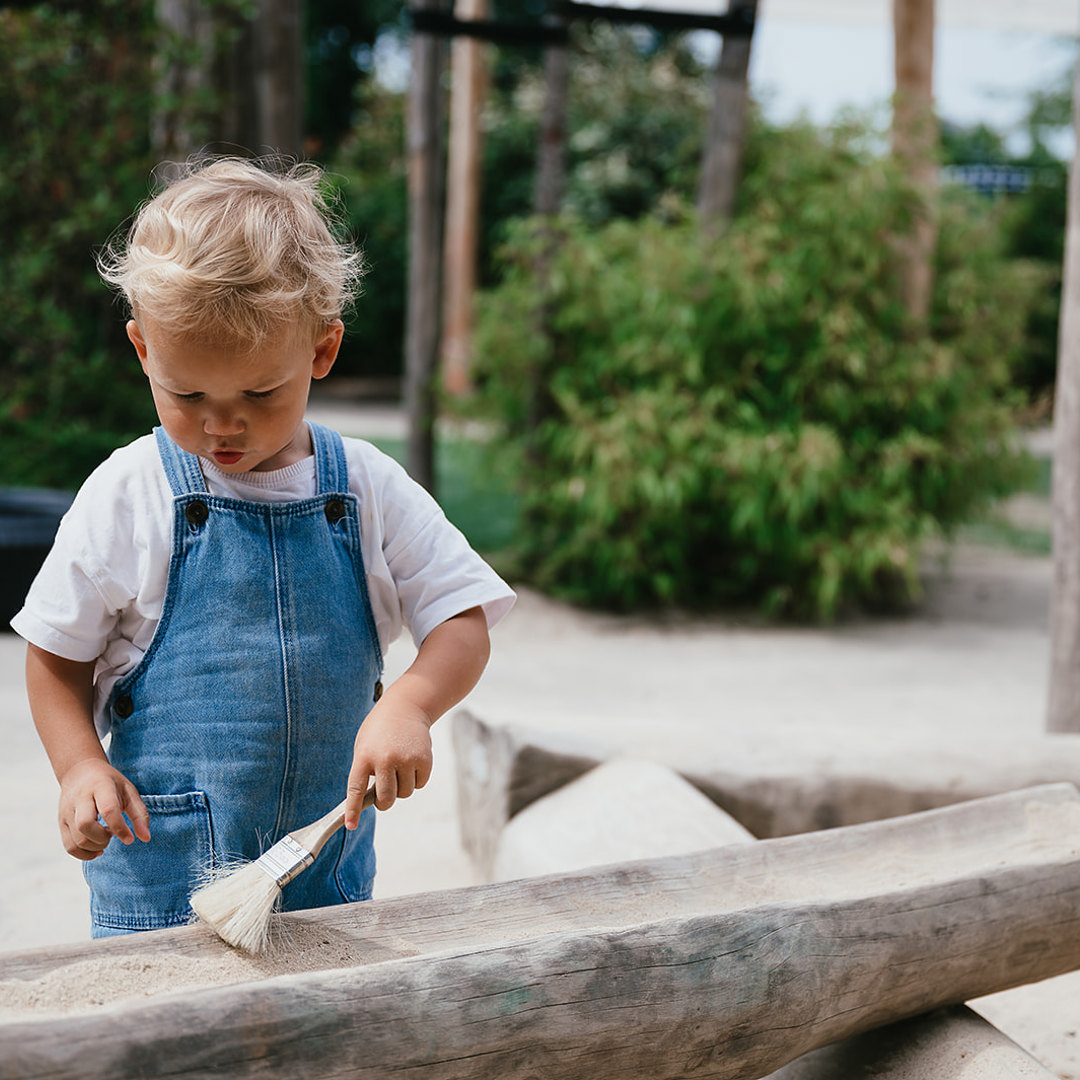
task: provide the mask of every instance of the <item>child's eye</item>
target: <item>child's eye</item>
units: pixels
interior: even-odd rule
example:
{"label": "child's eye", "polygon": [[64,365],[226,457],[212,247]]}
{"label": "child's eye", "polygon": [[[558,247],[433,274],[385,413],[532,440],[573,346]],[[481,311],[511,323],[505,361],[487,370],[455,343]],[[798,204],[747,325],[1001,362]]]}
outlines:
{"label": "child's eye", "polygon": [[194,392],[190,393],[174,393],[174,397],[183,402],[194,402],[200,400],[203,396],[201,392]]}
{"label": "child's eye", "polygon": [[247,397],[251,399],[260,400],[269,398],[275,393],[275,389],[257,392],[255,391],[249,391],[245,392]]}

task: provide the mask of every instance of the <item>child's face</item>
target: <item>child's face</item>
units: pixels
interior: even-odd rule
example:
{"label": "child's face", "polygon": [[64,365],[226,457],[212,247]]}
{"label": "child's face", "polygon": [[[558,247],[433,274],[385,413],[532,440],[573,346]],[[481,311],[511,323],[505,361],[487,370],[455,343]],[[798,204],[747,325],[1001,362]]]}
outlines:
{"label": "child's face", "polygon": [[309,433],[303,421],[311,379],[325,377],[334,363],[343,335],[343,324],[337,320],[314,345],[298,335],[292,340],[271,339],[255,352],[244,355],[230,347],[187,342],[164,334],[146,317],[140,322],[130,321],[126,328],[150,383],[159,419],[167,434],[183,449],[213,461],[226,473],[278,469],[296,462],[312,453]]}

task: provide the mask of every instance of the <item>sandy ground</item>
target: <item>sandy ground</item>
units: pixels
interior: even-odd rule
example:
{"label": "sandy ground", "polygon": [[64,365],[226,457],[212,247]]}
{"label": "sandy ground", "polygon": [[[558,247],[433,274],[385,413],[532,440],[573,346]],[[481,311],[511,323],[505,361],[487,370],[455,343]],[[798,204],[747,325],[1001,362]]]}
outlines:
{"label": "sandy ground", "polygon": [[[957,552],[949,568],[930,567],[926,603],[917,615],[900,620],[862,621],[827,630],[771,628],[725,618],[654,621],[582,613],[524,591],[515,610],[493,635],[493,658],[484,679],[465,704],[483,719],[568,731],[631,747],[644,756],[653,748],[737,745],[746,735],[864,732],[871,726],[885,741],[895,732],[925,731],[929,753],[936,734],[1002,735],[1039,733],[1044,720],[1049,641],[1047,628],[1051,561],[975,548]],[[55,829],[56,785],[32,728],[22,684],[23,645],[9,633],[0,635],[0,708],[5,721],[0,810],[11,837],[0,895],[0,951],[82,940],[88,936],[86,893],[78,864],[63,853]],[[378,897],[475,883],[476,878],[458,839],[449,721],[435,727],[436,771],[428,787],[380,818]],[[1062,1078],[1080,1080],[1080,973],[981,999],[975,1007]],[[353,434],[384,435],[398,422],[394,415],[323,408],[316,415]],[[390,677],[407,667],[413,648],[403,639],[389,653]]]}

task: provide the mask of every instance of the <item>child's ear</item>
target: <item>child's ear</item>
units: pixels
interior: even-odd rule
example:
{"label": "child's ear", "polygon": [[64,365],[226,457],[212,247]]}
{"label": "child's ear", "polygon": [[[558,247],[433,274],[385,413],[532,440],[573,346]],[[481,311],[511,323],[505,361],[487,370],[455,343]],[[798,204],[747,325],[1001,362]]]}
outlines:
{"label": "child's ear", "polygon": [[344,326],[342,321],[338,319],[329,324],[323,336],[316,342],[312,367],[312,377],[316,379],[324,378],[332,368],[338,354],[344,334]]}
{"label": "child's ear", "polygon": [[127,321],[126,328],[127,334],[135,349],[144,372],[146,372],[147,356],[147,347],[138,326],[134,319]]}

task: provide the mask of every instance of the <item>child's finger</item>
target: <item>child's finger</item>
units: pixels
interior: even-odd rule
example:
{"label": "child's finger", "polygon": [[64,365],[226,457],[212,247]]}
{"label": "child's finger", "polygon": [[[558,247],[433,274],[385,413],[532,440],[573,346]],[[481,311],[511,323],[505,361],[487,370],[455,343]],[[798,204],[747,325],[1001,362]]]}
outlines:
{"label": "child's finger", "polygon": [[146,842],[150,841],[149,818],[149,813],[138,792],[134,785],[127,781],[123,792],[124,800],[124,810],[130,822],[135,836],[141,841]]}
{"label": "child's finger", "polygon": [[83,861],[98,857],[107,845],[111,837],[105,828],[98,822],[96,811],[92,808],[82,815],[77,807],[73,812],[71,820],[61,819],[60,828],[62,840],[66,853]]}
{"label": "child's finger", "polygon": [[370,772],[358,771],[354,768],[350,775],[347,788],[344,826],[348,830],[352,830],[357,827],[371,776]]}
{"label": "child's finger", "polygon": [[376,794],[375,805],[378,810],[384,811],[392,807],[398,796],[398,779],[396,770],[391,766],[383,766],[377,769],[375,777]]}

